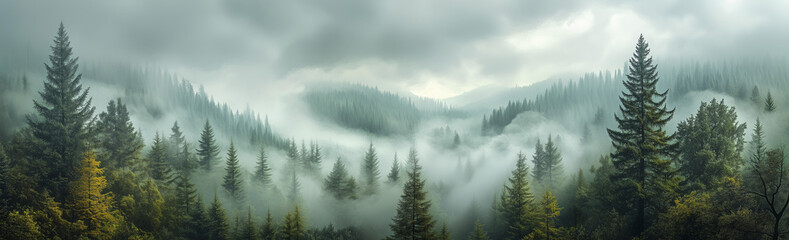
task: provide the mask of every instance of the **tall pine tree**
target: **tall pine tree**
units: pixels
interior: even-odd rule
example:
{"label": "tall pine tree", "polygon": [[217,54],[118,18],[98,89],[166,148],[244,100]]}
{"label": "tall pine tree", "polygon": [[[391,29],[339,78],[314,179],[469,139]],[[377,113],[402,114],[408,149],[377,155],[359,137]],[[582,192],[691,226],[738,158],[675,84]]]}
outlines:
{"label": "tall pine tree", "polygon": [[768,91],[765,101],[765,103],[764,110],[767,112],[773,112],[776,108],[775,104],[770,92]]}
{"label": "tall pine tree", "polygon": [[512,171],[512,175],[508,180],[508,184],[506,184],[500,198],[498,209],[502,218],[505,229],[505,239],[520,239],[527,235],[535,225],[535,214],[534,197],[531,193],[528,180],[529,169],[526,165],[526,156],[519,152],[516,164],[516,169]]}
{"label": "tall pine tree", "polygon": [[217,163],[216,161],[219,153],[219,148],[216,144],[214,137],[214,133],[212,128],[208,120],[206,120],[198,145],[197,153],[199,162],[201,168],[207,172],[211,171]]}
{"label": "tall pine tree", "polygon": [[391,183],[395,183],[399,182],[400,178],[400,165],[397,156],[395,152],[393,163],[389,173],[387,177],[388,177],[388,181]]}
{"label": "tall pine tree", "polygon": [[370,143],[368,150],[365,155],[362,165],[362,179],[364,182],[364,191],[363,191],[365,195],[371,195],[377,192],[378,184],[378,180],[380,173],[379,167],[379,163],[375,149],[372,143]]}
{"label": "tall pine tree", "polygon": [[226,172],[222,186],[228,194],[236,203],[240,203],[243,199],[243,194],[241,173],[239,165],[239,162],[235,147],[233,142],[231,141],[230,147],[229,147],[227,155],[226,168],[225,167]]}
{"label": "tall pine tree", "polygon": [[[667,134],[663,127],[673,116],[674,110],[668,110],[665,104],[668,89],[660,94],[656,89],[658,78],[657,67],[653,64],[648,45],[640,35],[634,54],[629,61],[630,65],[627,79],[623,83],[626,89],[620,97],[620,106],[621,114],[615,115],[615,119],[618,123],[618,130],[607,129],[608,133],[612,140],[615,152],[611,154],[613,165],[616,169],[616,173],[611,177],[614,182],[626,182],[625,187],[619,191],[621,204],[632,204],[635,213],[633,227],[635,234],[641,233],[646,227],[648,208],[657,207],[668,202],[667,197],[660,195],[670,195],[676,188],[676,179],[670,158],[675,149],[674,135]],[[650,206],[648,200],[653,200],[656,204]]]}
{"label": "tall pine tree", "polygon": [[95,135],[91,129],[94,122],[94,113],[95,109],[91,104],[92,98],[87,97],[89,89],[83,89],[80,82],[82,74],[77,74],[78,66],[76,57],[72,57],[72,50],[67,32],[66,32],[62,22],[54,39],[54,46],[51,46],[52,53],[49,57],[50,63],[45,65],[47,72],[47,79],[44,83],[44,91],[38,93],[43,101],[34,101],[34,107],[38,116],[28,115],[26,120],[35,139],[35,151],[29,153],[33,159],[40,159],[43,166],[37,170],[42,172],[45,187],[51,192],[57,201],[62,202],[68,194],[70,181],[76,178],[76,174],[84,153],[90,149],[89,144]]}
{"label": "tall pine tree", "polygon": [[228,223],[227,217],[220,201],[215,192],[214,199],[209,209],[208,214],[208,225],[209,239],[214,240],[225,240],[230,239],[230,227]]}
{"label": "tall pine tree", "polygon": [[277,227],[275,223],[274,224],[273,219],[271,215],[270,208],[267,212],[267,215],[265,221],[260,230],[260,235],[263,240],[273,240],[277,239]]}
{"label": "tall pine tree", "polygon": [[421,167],[418,162],[419,161],[416,150],[412,148],[409,153],[408,180],[404,186],[403,193],[397,207],[397,213],[393,220],[393,224],[390,225],[393,235],[388,239],[433,239],[437,238],[437,234],[433,229],[435,223],[430,213],[431,201],[427,199],[427,194],[424,189],[426,181],[421,178]]}
{"label": "tall pine tree", "polygon": [[168,162],[168,149],[166,143],[160,136],[158,130],[155,134],[154,141],[150,151],[148,154],[149,170],[152,178],[157,181],[158,185],[163,186],[169,185],[173,181],[172,170]]}
{"label": "tall pine tree", "polygon": [[104,169],[99,167],[99,162],[95,160],[95,154],[88,152],[83,159],[80,167],[77,172],[77,179],[70,184],[71,188],[71,200],[68,205],[74,222],[80,221],[84,224],[85,228],[80,229],[78,235],[95,239],[105,239],[110,238],[117,227],[119,220],[116,211],[112,209],[113,201],[112,194],[104,191],[107,186],[106,178],[103,175]]}
{"label": "tall pine tree", "polygon": [[306,228],[300,209],[298,205],[294,205],[294,210],[286,215],[283,228],[281,235],[283,240],[302,240],[305,236]]}
{"label": "tall pine tree", "polygon": [[265,146],[261,146],[260,152],[258,156],[258,160],[254,176],[254,180],[261,184],[263,186],[268,186],[271,182],[272,169],[269,165],[268,157],[265,148]]}
{"label": "tall pine tree", "polygon": [[130,119],[126,106],[122,102],[120,98],[116,100],[111,100],[108,105],[106,112],[99,113],[99,121],[97,125],[99,134],[100,158],[106,166],[113,168],[133,168],[139,163],[144,145],[142,140],[136,131]]}

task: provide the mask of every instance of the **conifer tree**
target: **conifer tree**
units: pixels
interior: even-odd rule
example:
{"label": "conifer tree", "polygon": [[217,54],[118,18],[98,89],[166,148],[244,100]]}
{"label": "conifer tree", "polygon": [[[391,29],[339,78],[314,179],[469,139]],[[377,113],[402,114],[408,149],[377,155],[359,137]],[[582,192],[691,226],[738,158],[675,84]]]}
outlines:
{"label": "conifer tree", "polygon": [[112,194],[103,192],[107,185],[106,179],[103,175],[104,170],[99,167],[99,162],[95,160],[95,153],[87,152],[77,172],[77,179],[71,185],[71,200],[68,205],[71,212],[72,217],[75,221],[80,221],[84,224],[85,228],[80,230],[78,235],[95,239],[105,239],[111,237],[117,226],[119,220],[116,211],[112,210],[113,199]]}
{"label": "conifer tree", "polygon": [[304,153],[308,155],[307,156],[305,164],[306,170],[312,173],[318,173],[320,170],[321,161],[322,157],[320,152],[321,150],[317,143],[312,142],[310,145],[310,148],[308,153]]}
{"label": "conifer tree", "polygon": [[[674,135],[667,134],[663,127],[673,116],[674,110],[668,110],[665,103],[668,90],[661,93],[657,92],[656,87],[658,80],[657,67],[653,64],[648,45],[640,35],[635,52],[630,60],[629,74],[624,82],[626,89],[620,97],[621,107],[621,114],[614,116],[618,124],[618,130],[607,129],[615,150],[611,155],[616,172],[612,177],[613,182],[623,182],[624,188],[617,191],[620,195],[619,199],[622,204],[632,204],[635,214],[633,226],[636,235],[644,231],[647,218],[647,209],[651,207],[658,207],[668,202],[678,183],[671,165],[670,158],[675,148]],[[648,201],[653,201],[657,204],[649,205]]]}
{"label": "conifer tree", "polygon": [[329,174],[324,182],[324,189],[328,192],[332,194],[335,199],[340,200],[348,198],[355,199],[356,197],[356,190],[355,181],[348,174],[345,166],[340,158],[338,158],[334,165],[331,173]]}
{"label": "conifer tree", "polygon": [[269,209],[267,212],[267,216],[266,217],[265,222],[261,228],[261,233],[260,235],[263,240],[276,240],[277,238],[277,227],[275,223],[274,223]]}
{"label": "conifer tree", "polygon": [[189,144],[185,142],[181,145],[183,147],[178,155],[180,157],[176,163],[176,168],[179,172],[179,174],[187,175],[191,175],[191,174],[197,166],[196,160],[190,151]]}
{"label": "conifer tree", "polygon": [[215,192],[214,199],[208,212],[208,225],[209,239],[214,240],[225,240],[229,239],[230,233],[230,227],[227,221],[227,217],[221,203]]}
{"label": "conifer tree", "polygon": [[309,153],[307,149],[304,141],[303,139],[301,145],[300,158],[300,162],[302,167],[307,170],[311,170],[310,159],[309,161],[310,155],[310,151]]}
{"label": "conifer tree", "polygon": [[529,170],[525,162],[527,157],[523,154],[519,152],[516,164],[516,169],[512,171],[512,175],[508,180],[508,184],[505,185],[499,201],[500,206],[498,207],[505,227],[505,239],[520,239],[528,234],[535,224],[535,213],[534,198],[531,193],[528,180],[527,179]]}
{"label": "conifer tree", "polygon": [[45,65],[47,72],[47,79],[44,83],[44,90],[38,93],[43,101],[34,101],[34,107],[38,116],[26,115],[26,121],[30,128],[32,136],[38,141],[34,141],[34,151],[28,153],[41,160],[42,166],[38,170],[44,178],[43,186],[50,191],[58,202],[62,202],[66,197],[69,191],[69,182],[76,178],[76,169],[80,166],[84,153],[90,149],[89,144],[93,139],[95,135],[91,130],[94,120],[94,113],[95,109],[91,104],[92,98],[88,97],[89,89],[83,89],[80,82],[82,74],[77,74],[78,68],[77,57],[73,57],[68,34],[61,22],[54,40],[54,46],[51,47],[52,53],[49,57],[50,63]]}
{"label": "conifer tree", "polygon": [[479,220],[478,218],[475,223],[475,226],[473,231],[469,234],[468,239],[471,240],[490,240],[490,239],[487,234]]}
{"label": "conifer tree", "polygon": [[219,148],[216,144],[214,137],[214,133],[212,128],[208,120],[206,120],[199,142],[197,152],[199,159],[199,163],[203,170],[210,172],[216,164],[217,157],[219,153]]}
{"label": "conifer tree", "polygon": [[294,170],[291,174],[291,182],[289,188],[289,192],[287,196],[288,200],[292,202],[298,202],[300,199],[300,192],[301,186],[299,181]]}
{"label": "conifer tree", "polygon": [[121,99],[117,99],[117,103],[113,99],[109,102],[106,112],[99,114],[99,121],[97,125],[99,134],[99,142],[101,152],[100,157],[105,165],[114,168],[134,168],[139,162],[144,145],[142,140],[136,131],[130,119],[126,106],[122,103]]}
{"label": "conifer tree", "polygon": [[294,210],[286,215],[284,223],[282,235],[282,239],[289,240],[300,240],[304,239],[305,235],[306,227],[303,219],[300,212],[298,205],[294,205]]}
{"label": "conifer tree", "polygon": [[446,223],[443,223],[438,233],[438,239],[441,240],[450,240],[451,238],[449,231],[446,225]]}
{"label": "conifer tree", "polygon": [[[183,159],[183,149],[186,142],[185,137],[179,126],[176,120],[171,128],[170,145],[172,154],[171,154],[173,158],[177,161]],[[173,162],[177,168],[178,163]]]}
{"label": "conifer tree", "polygon": [[299,161],[299,153],[295,143],[295,140],[291,139],[292,140],[288,141],[287,148],[287,159],[288,157],[287,167],[285,170],[289,172],[298,170],[298,166],[300,166]]}
{"label": "conifer tree", "polygon": [[175,200],[176,212],[181,216],[187,216],[194,211],[196,205],[197,197],[197,191],[194,187],[194,184],[192,184],[188,175],[180,175],[176,178],[175,189]]}
{"label": "conifer tree", "polygon": [[541,140],[538,138],[535,148],[535,152],[532,156],[532,161],[533,165],[532,174],[534,181],[541,184],[544,182],[546,175],[546,155],[544,146],[541,144]]}
{"label": "conifer tree", "polygon": [[224,177],[224,181],[222,185],[232,199],[238,203],[244,199],[243,194],[241,173],[240,171],[239,162],[234,144],[231,140],[229,149],[228,149],[226,165],[226,173]]}
{"label": "conifer tree", "polygon": [[148,156],[150,166],[149,166],[151,177],[156,180],[158,184],[162,186],[167,185],[172,182],[172,172],[169,164],[167,161],[168,157],[168,153],[167,149],[166,142],[162,140],[158,132],[155,133],[154,141]]}
{"label": "conifer tree", "polygon": [[251,209],[249,209],[247,218],[240,233],[238,237],[239,240],[257,240],[261,239],[259,235],[254,222],[252,218],[251,211]]}
{"label": "conifer tree", "polygon": [[770,92],[768,91],[765,101],[765,103],[764,110],[767,112],[773,112],[776,108],[775,104]]}
{"label": "conifer tree", "polygon": [[189,221],[187,222],[187,226],[189,230],[187,235],[188,239],[202,240],[206,240],[210,239],[209,232],[209,220],[206,212],[204,209],[201,197],[197,197],[193,210],[189,213]]}
{"label": "conifer tree", "polygon": [[559,209],[555,196],[551,192],[549,188],[543,196],[542,200],[540,202],[540,210],[538,215],[539,219],[539,225],[533,232],[529,234],[529,239],[544,239],[548,240],[553,239],[563,239],[560,235],[560,229],[556,227],[556,221],[560,214],[561,207]]}
{"label": "conifer tree", "polygon": [[374,147],[372,143],[370,143],[368,150],[365,155],[363,162],[362,169],[362,179],[364,182],[364,191],[365,195],[371,195],[377,192],[378,184],[378,179],[380,174],[379,167],[379,162]]}
{"label": "conifer tree", "polygon": [[394,160],[390,171],[387,177],[390,183],[395,183],[399,182],[400,178],[400,166],[397,158],[397,154],[395,152]]}
{"label": "conifer tree", "polygon": [[750,154],[752,155],[750,159],[752,163],[756,163],[761,162],[764,160],[766,153],[766,145],[764,142],[764,134],[763,127],[759,118],[757,118],[751,138],[750,144],[751,148]]}
{"label": "conifer tree", "polygon": [[751,102],[755,105],[758,106],[762,104],[762,98],[761,100],[760,92],[758,86],[754,86],[754,87],[752,90],[751,98]]}
{"label": "conifer tree", "polygon": [[544,171],[545,175],[543,185],[548,189],[552,188],[561,184],[561,180],[564,174],[564,169],[563,167],[561,154],[553,141],[551,136],[549,134],[548,141],[545,146],[544,152],[545,156],[544,161]]}
{"label": "conifer tree", "polygon": [[403,193],[397,207],[397,213],[393,220],[393,224],[390,225],[393,235],[388,238],[390,239],[434,239],[437,237],[433,229],[435,222],[430,214],[431,201],[427,199],[427,194],[424,189],[426,181],[421,178],[421,167],[418,162],[419,161],[416,150],[412,148],[409,153],[408,174],[409,179],[404,186]]}
{"label": "conifer tree", "polygon": [[264,146],[261,146],[260,152],[258,156],[258,160],[254,176],[254,180],[255,180],[263,186],[268,186],[271,182],[272,169],[269,165],[268,157]]}

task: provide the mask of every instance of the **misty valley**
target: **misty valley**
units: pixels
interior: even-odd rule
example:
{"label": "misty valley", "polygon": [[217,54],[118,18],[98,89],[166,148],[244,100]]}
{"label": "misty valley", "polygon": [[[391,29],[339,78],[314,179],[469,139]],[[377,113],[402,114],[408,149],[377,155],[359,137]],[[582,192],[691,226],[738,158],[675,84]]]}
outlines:
{"label": "misty valley", "polygon": [[[573,71],[521,85],[465,88],[451,96],[416,94],[439,90],[432,84],[412,83],[421,90],[412,91],[389,84],[383,75],[404,70],[381,63],[369,63],[382,72],[370,73],[362,66],[337,71],[332,79],[318,66],[333,50],[354,56],[355,48],[320,48],[307,55],[317,65],[274,80],[246,79],[258,72],[205,65],[206,71],[196,73],[184,65],[105,57],[90,48],[96,34],[67,22],[45,22],[48,30],[30,35],[48,35],[47,39],[0,42],[0,67],[0,239],[231,239],[235,240],[316,239],[789,239],[789,170],[785,147],[789,140],[789,61],[781,55],[689,59],[664,57],[666,44],[650,45],[652,38],[664,44],[665,36],[644,31],[615,44],[619,67]],[[382,81],[346,81],[342,76],[384,77]],[[401,60],[411,49],[400,53],[371,52]],[[417,72],[403,78],[421,79]],[[225,45],[228,55],[239,52]],[[320,41],[341,41],[327,36]],[[210,82],[191,79],[212,78]]]}

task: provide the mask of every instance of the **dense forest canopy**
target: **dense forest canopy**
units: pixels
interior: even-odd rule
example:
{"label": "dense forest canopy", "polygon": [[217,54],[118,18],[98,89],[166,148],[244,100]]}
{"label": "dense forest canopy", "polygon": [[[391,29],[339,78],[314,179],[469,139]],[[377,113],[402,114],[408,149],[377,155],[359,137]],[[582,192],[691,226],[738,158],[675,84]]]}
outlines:
{"label": "dense forest canopy", "polygon": [[[601,42],[592,36],[579,48],[547,31],[521,32],[495,41],[496,31],[556,27],[572,38],[586,33],[602,14],[594,8],[575,14],[566,21],[519,25],[516,17],[503,12],[516,7],[505,1],[485,7],[460,2],[452,11],[500,16],[487,24],[470,19],[462,26],[453,25],[461,16],[445,16],[446,12],[427,18],[418,10],[409,21],[392,21],[387,11],[368,11],[370,15],[324,13],[322,20],[348,21],[354,26],[310,25],[326,6],[317,7],[297,21],[286,15],[304,6],[269,3],[283,8],[252,15],[261,7],[256,2],[208,1],[214,4],[206,9],[202,1],[182,10],[211,13],[194,23],[215,34],[219,25],[225,39],[193,32],[193,29],[129,28],[125,36],[146,47],[119,49],[109,53],[126,55],[111,61],[103,54],[105,46],[84,21],[50,21],[45,35],[30,23],[30,35],[7,37],[25,24],[11,26],[0,20],[0,239],[789,239],[789,221],[784,217],[789,206],[786,146],[789,143],[789,63],[780,55],[749,55],[730,50],[734,55],[694,55],[718,44],[679,44],[676,35],[657,34],[661,30],[643,26],[625,40]],[[20,14],[35,8],[23,3],[0,3],[0,19],[24,19]],[[572,52],[579,62],[545,67],[563,57],[540,54],[549,49],[551,53]],[[280,20],[305,28],[304,32],[272,27],[269,21]],[[541,78],[524,84],[485,85],[514,78]],[[355,7],[397,8],[400,3],[347,4]],[[130,4],[116,14],[146,10],[146,4]],[[233,35],[238,29],[265,29],[250,35]],[[235,13],[226,19],[212,7]],[[246,69],[240,62],[251,61],[262,65]],[[560,73],[545,77],[544,69],[559,69]],[[189,12],[182,15],[184,22],[196,21]],[[124,21],[118,17],[106,21],[112,26]],[[679,42],[701,41],[703,34]],[[148,11],[155,23],[160,12]],[[609,23],[628,15],[609,16]],[[589,65],[596,60],[615,64]],[[497,58],[492,65],[479,59]],[[6,6],[21,12],[9,15]],[[511,51],[528,57],[512,57]],[[539,61],[523,60],[538,55]],[[429,29],[441,37],[430,37]],[[193,48],[193,46],[213,46],[217,48]]]}

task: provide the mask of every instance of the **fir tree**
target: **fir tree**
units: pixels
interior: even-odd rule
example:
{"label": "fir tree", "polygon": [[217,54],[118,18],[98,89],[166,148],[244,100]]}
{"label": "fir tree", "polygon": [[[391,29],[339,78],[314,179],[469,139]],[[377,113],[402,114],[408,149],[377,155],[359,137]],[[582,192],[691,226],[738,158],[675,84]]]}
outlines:
{"label": "fir tree", "polygon": [[254,180],[255,180],[263,186],[268,186],[271,182],[272,169],[269,165],[268,157],[264,146],[261,146],[260,152],[258,156],[258,160],[254,176]]}
{"label": "fir tree", "polygon": [[269,209],[267,212],[267,216],[266,217],[265,222],[261,228],[261,232],[260,235],[263,240],[273,240],[277,239],[277,227],[275,223],[274,223]]}
{"label": "fir tree", "polygon": [[614,182],[628,182],[624,189],[618,190],[621,202],[632,204],[635,211],[634,228],[636,235],[644,230],[647,219],[648,199],[658,203],[651,207],[657,207],[669,201],[670,195],[676,188],[676,179],[671,164],[670,156],[675,149],[674,135],[668,135],[663,127],[673,116],[674,110],[667,110],[665,103],[668,90],[659,94],[655,88],[658,81],[657,68],[652,62],[648,45],[642,35],[638,41],[635,52],[630,60],[629,74],[624,82],[626,89],[620,98],[621,106],[621,114],[614,116],[619,125],[617,130],[607,129],[615,150],[611,155],[616,172],[612,177]]}
{"label": "fir tree", "polygon": [[534,197],[532,196],[527,178],[529,170],[525,163],[526,159],[525,154],[519,153],[516,165],[516,169],[512,171],[512,175],[508,180],[508,184],[504,186],[504,189],[500,197],[499,204],[499,210],[502,217],[503,223],[506,227],[505,234],[505,239],[520,239],[528,234],[534,225],[535,215]]}
{"label": "fir tree", "polygon": [[54,46],[51,47],[52,53],[49,57],[50,63],[45,65],[47,72],[47,79],[44,83],[44,91],[38,93],[43,101],[34,101],[34,107],[38,116],[29,115],[25,118],[34,138],[35,150],[31,152],[33,158],[41,159],[42,166],[38,169],[44,177],[44,187],[53,193],[57,201],[62,202],[66,197],[69,191],[69,182],[76,178],[77,169],[80,165],[84,153],[90,149],[89,144],[93,139],[94,133],[90,130],[93,126],[95,109],[91,104],[92,98],[87,97],[89,89],[83,89],[80,82],[82,74],[77,74],[78,66],[76,57],[72,57],[72,50],[67,32],[66,32],[62,22],[54,39]]}
{"label": "fir tree", "polygon": [[770,92],[768,90],[767,96],[765,100],[765,104],[764,109],[766,112],[773,112],[776,108],[775,104]]}
{"label": "fir tree", "polygon": [[167,149],[166,142],[162,140],[158,132],[155,133],[154,141],[148,156],[150,166],[149,166],[151,177],[155,180],[161,185],[167,185],[172,182],[172,175],[170,166],[167,162],[168,157],[167,154],[168,153]]}
{"label": "fir tree", "polygon": [[243,194],[241,173],[239,165],[239,162],[234,144],[232,140],[227,154],[226,169],[225,167],[226,172],[222,186],[232,199],[238,203],[243,200]]}
{"label": "fir tree", "polygon": [[340,200],[348,198],[355,199],[356,191],[355,180],[352,179],[348,174],[345,166],[340,158],[338,158],[334,165],[331,173],[329,174],[324,182],[324,188],[327,192],[331,193],[334,198]]}
{"label": "fir tree", "polygon": [[227,217],[223,208],[221,202],[219,202],[218,196],[214,193],[214,199],[208,212],[208,225],[209,239],[214,240],[225,240],[229,239],[230,233],[230,227],[227,221]]}
{"label": "fir tree", "polygon": [[251,209],[249,209],[247,218],[240,233],[237,239],[242,240],[257,240],[261,239],[255,226],[255,224],[252,218],[251,211]]}
{"label": "fir tree", "polygon": [[438,233],[438,239],[441,240],[450,240],[451,238],[449,231],[446,225],[446,223],[443,223]]}
{"label": "fir tree", "polygon": [[751,134],[751,139],[750,143],[751,149],[750,153],[751,155],[750,159],[752,164],[760,162],[764,160],[766,153],[766,145],[764,142],[764,134],[763,127],[759,118],[757,118],[752,135]]}
{"label": "fir tree", "polygon": [[180,174],[187,175],[191,175],[191,174],[197,166],[194,157],[190,151],[189,144],[185,142],[181,145],[183,147],[178,155],[180,157],[176,163],[176,167]]}
{"label": "fir tree", "polygon": [[210,172],[216,164],[216,160],[219,153],[219,148],[216,144],[214,137],[214,133],[212,128],[207,119],[198,144],[197,154],[199,157],[199,163],[203,170]]}
{"label": "fir tree", "polygon": [[104,160],[105,165],[114,168],[134,168],[139,162],[144,145],[142,140],[136,132],[132,123],[127,108],[118,98],[116,103],[113,99],[109,102],[106,112],[99,114],[99,121],[97,125],[99,132],[99,143],[101,151],[100,158]]}
{"label": "fir tree", "polygon": [[393,220],[393,224],[390,225],[393,235],[388,238],[390,239],[434,239],[437,237],[433,229],[435,223],[430,214],[430,209],[431,203],[427,198],[427,194],[424,189],[426,181],[421,179],[421,166],[419,165],[416,150],[412,148],[409,153],[408,180],[404,186],[403,193],[397,207],[397,213]]}
{"label": "fir tree", "polygon": [[289,187],[289,192],[287,196],[288,200],[292,202],[298,202],[300,199],[300,189],[301,187],[295,172],[294,170],[291,174],[291,183]]}
{"label": "fir tree", "polygon": [[321,162],[322,157],[320,152],[321,150],[317,143],[312,142],[310,145],[310,149],[307,156],[305,164],[306,168],[309,172],[316,173],[320,172],[320,168]]}
{"label": "fir tree", "polygon": [[84,224],[85,228],[81,229],[78,235],[95,239],[105,239],[111,237],[116,228],[119,221],[116,211],[112,210],[113,199],[112,194],[103,192],[107,185],[106,179],[103,175],[104,170],[99,167],[99,162],[95,160],[95,154],[87,152],[77,173],[77,179],[71,185],[71,200],[68,205],[72,216],[75,221],[80,221]]}
{"label": "fir tree", "polygon": [[553,239],[563,239],[560,235],[560,229],[556,227],[556,221],[560,214],[561,207],[559,209],[555,196],[551,192],[549,188],[545,193],[540,203],[540,210],[538,215],[539,219],[539,225],[533,232],[529,234],[529,239],[544,239],[548,240]]}
{"label": "fir tree", "polygon": [[397,158],[397,154],[395,152],[394,160],[390,171],[387,177],[390,183],[395,183],[399,182],[400,178],[400,166]]}
{"label": "fir tree", "polygon": [[287,166],[286,170],[289,172],[292,171],[296,171],[299,165],[299,153],[295,143],[295,140],[291,139],[287,144],[287,160],[288,158]]}
{"label": "fir tree", "polygon": [[563,167],[561,154],[556,146],[552,140],[552,138],[549,134],[548,141],[545,146],[545,151],[544,149],[545,156],[543,164],[544,164],[544,170],[545,176],[543,184],[548,189],[552,188],[561,184],[561,180],[564,174],[564,169]]}
{"label": "fir tree", "polygon": [[289,240],[300,240],[304,239],[305,235],[306,227],[303,219],[300,212],[298,205],[294,205],[294,210],[286,215],[283,228],[282,235],[282,239]]}
{"label": "fir tree", "polygon": [[205,212],[202,202],[202,200],[199,196],[196,201],[192,210],[189,215],[189,221],[187,222],[187,226],[189,229],[187,236],[188,239],[201,240],[206,240],[210,239],[209,230],[209,220],[206,211]]}
{"label": "fir tree", "polygon": [[300,160],[301,166],[305,169],[309,171],[311,170],[311,166],[309,158],[310,158],[310,154],[307,149],[305,143],[302,139],[300,155]]}
{"label": "fir tree", "polygon": [[362,178],[364,182],[364,193],[367,195],[371,195],[377,192],[378,184],[378,179],[380,174],[379,167],[379,162],[374,147],[371,142],[363,160],[362,171]]}
{"label": "fir tree", "polygon": [[188,175],[180,175],[176,178],[175,189],[175,200],[176,212],[181,216],[188,216],[195,209],[197,198],[197,191],[194,187],[194,184],[191,183]]}
{"label": "fir tree", "polygon": [[[183,159],[183,148],[186,143],[185,137],[179,126],[176,120],[171,128],[170,145],[173,158],[177,160]],[[176,163],[176,167],[178,167],[177,165]]]}
{"label": "fir tree", "polygon": [[475,226],[473,231],[469,234],[468,239],[471,240],[490,240],[490,239],[487,234],[479,220],[478,218],[475,223]]}
{"label": "fir tree", "polygon": [[760,92],[758,86],[754,86],[753,90],[752,88],[751,101],[752,103],[757,106],[762,105],[762,98],[761,100]]}
{"label": "fir tree", "polygon": [[546,163],[546,155],[544,146],[541,144],[541,140],[538,138],[535,148],[535,152],[532,156],[532,161],[533,165],[532,174],[534,181],[538,183],[543,183],[546,177],[547,173],[546,166],[545,161]]}

